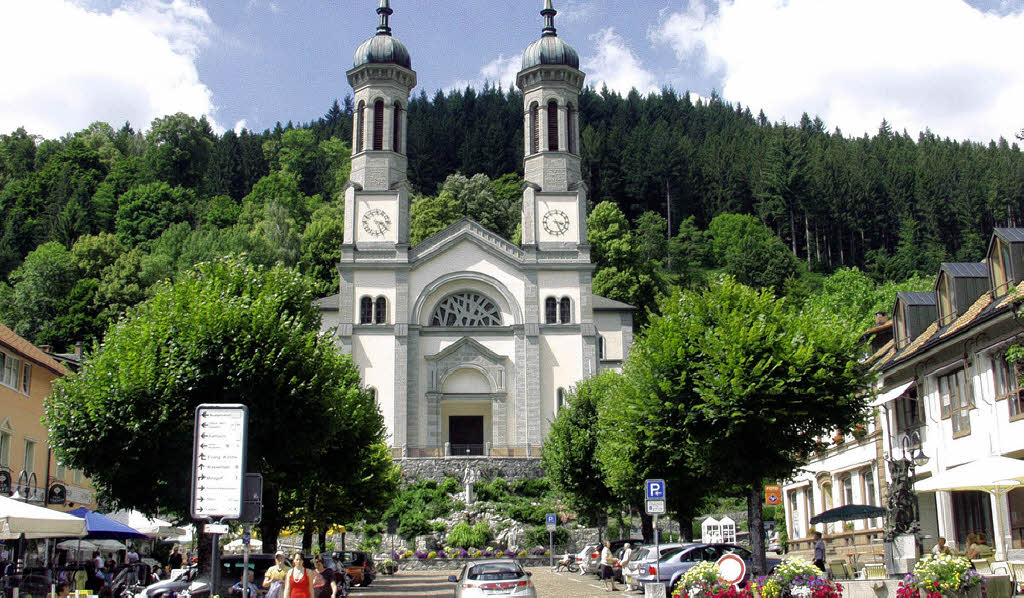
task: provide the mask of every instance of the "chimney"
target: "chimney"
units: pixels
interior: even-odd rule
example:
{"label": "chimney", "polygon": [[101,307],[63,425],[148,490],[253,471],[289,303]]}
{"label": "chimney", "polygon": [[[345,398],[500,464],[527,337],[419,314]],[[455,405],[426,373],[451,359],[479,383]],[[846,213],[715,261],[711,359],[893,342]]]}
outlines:
{"label": "chimney", "polygon": [[875,313],[875,325],[879,325],[883,324],[889,320],[888,316],[883,312],[880,311]]}
{"label": "chimney", "polygon": [[52,345],[39,345],[38,348],[43,352],[47,354],[53,354],[54,348]]}
{"label": "chimney", "polygon": [[75,343],[74,352],[75,356],[81,357],[83,353],[84,349],[84,344],[81,340]]}

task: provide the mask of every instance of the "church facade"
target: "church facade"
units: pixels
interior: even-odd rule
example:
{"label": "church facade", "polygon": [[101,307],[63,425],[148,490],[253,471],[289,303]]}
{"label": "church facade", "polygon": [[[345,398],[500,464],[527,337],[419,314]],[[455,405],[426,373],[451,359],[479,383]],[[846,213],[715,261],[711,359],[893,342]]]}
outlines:
{"label": "church facade", "polygon": [[581,173],[578,100],[584,81],[576,51],[557,36],[551,0],[545,2],[543,36],[526,49],[516,83],[524,95],[524,183],[521,220],[522,242],[516,245],[466,218],[410,247],[406,141],[408,98],[417,80],[407,48],[391,35],[389,0],[380,0],[378,33],[358,47],[348,78],[354,90],[352,174],[344,192],[344,233],[338,294],[318,300],[325,330],[333,330],[341,347],[352,356],[383,412],[395,457],[436,457],[467,455],[518,457],[537,456],[550,424],[574,384],[607,368],[620,369],[632,345],[633,307],[592,294],[592,266],[586,232],[587,196]]}

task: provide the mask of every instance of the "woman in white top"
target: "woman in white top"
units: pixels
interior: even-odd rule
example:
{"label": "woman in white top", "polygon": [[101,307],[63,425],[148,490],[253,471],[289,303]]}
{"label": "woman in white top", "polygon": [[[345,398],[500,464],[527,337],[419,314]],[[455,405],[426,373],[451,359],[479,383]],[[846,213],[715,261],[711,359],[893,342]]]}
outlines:
{"label": "woman in white top", "polygon": [[610,549],[610,542],[605,540],[600,556],[600,569],[601,575],[606,591],[618,591],[615,582],[613,567],[614,567],[615,561]]}

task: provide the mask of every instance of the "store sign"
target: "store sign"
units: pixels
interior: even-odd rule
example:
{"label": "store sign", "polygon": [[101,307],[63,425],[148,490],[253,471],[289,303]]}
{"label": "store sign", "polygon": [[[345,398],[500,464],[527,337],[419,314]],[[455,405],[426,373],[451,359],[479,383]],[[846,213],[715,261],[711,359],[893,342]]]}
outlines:
{"label": "store sign", "polygon": [[61,484],[53,484],[49,489],[46,503],[56,505],[65,505],[67,498],[67,487]]}
{"label": "store sign", "polygon": [[67,497],[67,501],[79,505],[85,505],[93,503],[94,492],[90,490],[70,486],[66,488]]}

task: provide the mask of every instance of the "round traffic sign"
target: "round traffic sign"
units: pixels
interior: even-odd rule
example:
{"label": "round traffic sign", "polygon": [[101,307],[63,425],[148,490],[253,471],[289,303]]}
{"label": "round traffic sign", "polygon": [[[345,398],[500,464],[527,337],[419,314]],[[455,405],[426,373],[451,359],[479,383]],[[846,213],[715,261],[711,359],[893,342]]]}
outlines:
{"label": "round traffic sign", "polygon": [[736,554],[725,554],[716,563],[719,570],[719,576],[722,581],[728,584],[736,584],[741,582],[746,576],[746,564],[740,556]]}

